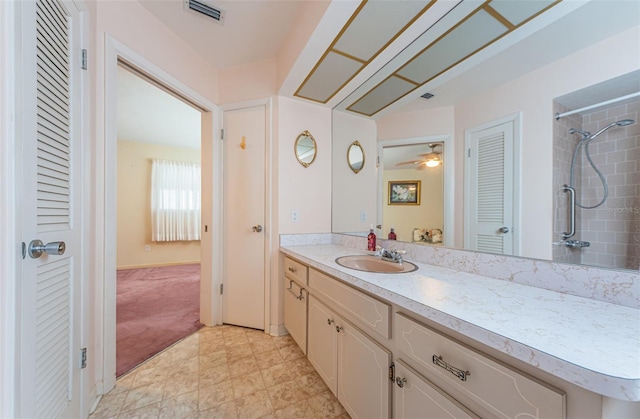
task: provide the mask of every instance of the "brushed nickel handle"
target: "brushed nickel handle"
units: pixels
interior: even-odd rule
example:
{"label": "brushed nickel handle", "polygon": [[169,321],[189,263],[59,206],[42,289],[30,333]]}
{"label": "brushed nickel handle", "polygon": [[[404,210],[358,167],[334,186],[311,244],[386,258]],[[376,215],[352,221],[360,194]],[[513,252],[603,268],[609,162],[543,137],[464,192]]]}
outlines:
{"label": "brushed nickel handle", "polygon": [[327,320],[328,325],[332,325],[330,324],[334,323],[336,322],[332,319],[327,319]]}
{"label": "brushed nickel handle", "polygon": [[403,377],[397,377],[396,379],[396,383],[399,388],[403,388],[407,381],[407,379]]}
{"label": "brushed nickel handle", "polygon": [[296,273],[297,271],[297,269],[292,267],[288,267],[288,270],[292,273]]}
{"label": "brushed nickel handle", "polygon": [[499,227],[498,232],[505,234],[509,232],[509,228],[505,226],[504,226],[500,228]]}
{"label": "brushed nickel handle", "polygon": [[336,326],[336,332],[339,333],[343,331],[345,329],[341,326]]}
{"label": "brushed nickel handle", "polygon": [[260,225],[256,225],[252,227],[253,232],[259,233],[263,231],[263,227]]}
{"label": "brushed nickel handle", "polygon": [[52,242],[45,244],[40,240],[32,240],[28,247],[28,253],[30,257],[35,259],[40,257],[45,253],[49,255],[63,255],[66,249],[66,246],[65,242]]}
{"label": "brushed nickel handle", "polygon": [[432,362],[436,365],[450,372],[462,381],[467,381],[467,377],[471,375],[469,371],[465,371],[459,368],[453,366],[444,361],[442,357],[438,355],[434,354],[432,358]]}

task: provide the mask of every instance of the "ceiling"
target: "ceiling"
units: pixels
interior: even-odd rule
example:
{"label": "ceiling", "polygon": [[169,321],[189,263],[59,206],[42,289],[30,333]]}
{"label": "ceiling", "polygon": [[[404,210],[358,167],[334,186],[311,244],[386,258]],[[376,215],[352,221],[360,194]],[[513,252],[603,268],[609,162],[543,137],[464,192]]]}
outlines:
{"label": "ceiling", "polygon": [[[297,91],[304,92],[305,84],[327,55],[340,61],[345,54],[359,62],[357,74],[345,83],[343,73],[334,75],[342,79],[329,80],[333,85],[332,96],[313,103],[348,112],[350,107],[392,74],[397,74],[403,66],[425,48],[425,44],[450,30],[480,7],[488,5],[500,9],[509,4],[535,3],[537,1],[493,0],[489,3],[482,0],[406,0],[396,14],[397,0],[368,0],[378,6],[358,17],[357,13],[365,4],[355,0],[330,1],[326,12],[300,54],[303,58],[293,65],[278,94],[294,97]],[[640,1],[618,0],[566,0],[556,4],[536,18],[517,27],[508,34],[407,94],[372,115],[375,119],[393,111],[411,111],[453,105],[468,96],[478,94],[527,73],[640,23]],[[138,0],[141,4],[215,67],[228,68],[276,58],[308,3],[302,0],[269,0],[201,1],[225,10],[223,25],[184,10],[182,0]],[[575,106],[584,106],[610,99],[612,89],[603,88],[583,92],[579,98],[562,98]],[[151,106],[128,104],[122,99],[122,120],[132,125],[128,132],[140,128],[142,115],[136,110]],[[357,46],[375,36],[383,18],[389,22],[383,38],[377,38],[374,49]],[[129,78],[127,90],[121,93],[133,101],[134,93],[147,89]],[[623,93],[637,91],[638,76],[630,78],[630,86],[618,85],[616,90]],[[166,115],[165,106],[161,105],[152,115]],[[435,96],[427,101],[419,97],[427,91]],[[322,90],[322,84],[310,87],[306,92]],[[580,63],[576,65],[599,65],[595,56],[593,63]],[[347,33],[348,26],[356,28],[359,32]],[[187,128],[177,130],[186,135]],[[640,43],[628,48],[640,48]]]}
{"label": "ceiling", "polygon": [[201,137],[201,112],[123,67],[119,66],[117,74],[118,80],[117,105],[118,109],[117,124],[117,135],[120,140],[159,144],[196,149],[200,149]]}

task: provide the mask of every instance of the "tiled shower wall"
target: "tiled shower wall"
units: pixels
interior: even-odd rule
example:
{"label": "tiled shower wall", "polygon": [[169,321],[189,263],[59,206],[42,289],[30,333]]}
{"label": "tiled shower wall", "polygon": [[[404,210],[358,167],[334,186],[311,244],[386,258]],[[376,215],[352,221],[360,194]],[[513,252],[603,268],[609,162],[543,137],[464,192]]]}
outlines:
{"label": "tiled shower wall", "polygon": [[[588,241],[592,246],[581,249],[571,249],[561,246],[554,246],[554,260],[558,260],[610,267],[636,269],[640,268],[640,122],[640,99],[632,99],[577,115],[561,118],[556,125],[554,155],[554,183],[559,186],[568,179],[573,149],[581,138],[580,134],[567,134],[571,127],[594,133],[612,122],[624,119],[632,119],[636,121],[633,125],[611,128],[594,139],[589,148],[592,160],[606,178],[610,195],[600,207],[592,209],[577,208],[577,233],[574,239]],[[589,207],[601,202],[604,193],[601,181],[582,152],[575,176],[578,202]],[[561,210],[556,210],[555,228],[562,226],[562,216],[567,214]],[[558,112],[564,112],[561,105],[557,103]]]}

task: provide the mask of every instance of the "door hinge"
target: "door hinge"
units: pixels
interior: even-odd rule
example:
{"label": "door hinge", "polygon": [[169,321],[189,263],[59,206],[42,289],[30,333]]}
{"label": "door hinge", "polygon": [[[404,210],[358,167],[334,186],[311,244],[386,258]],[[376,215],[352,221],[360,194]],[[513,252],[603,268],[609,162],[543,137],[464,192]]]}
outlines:
{"label": "door hinge", "polygon": [[223,284],[220,284],[220,293],[222,296],[223,292]]}
{"label": "door hinge", "polygon": [[472,157],[471,156],[471,148],[469,148],[468,151],[468,158]]}
{"label": "door hinge", "polygon": [[80,368],[82,369],[86,368],[87,364],[87,348],[82,348],[81,351],[81,364]]}
{"label": "door hinge", "polygon": [[392,364],[389,367],[389,379],[391,382],[395,382],[395,367],[394,363],[390,363]]}
{"label": "door hinge", "polygon": [[224,129],[221,129],[221,140],[224,140]]}
{"label": "door hinge", "polygon": [[83,70],[87,70],[88,66],[88,54],[87,49],[82,49],[81,56],[81,67]]}
{"label": "door hinge", "polygon": [[379,167],[380,165],[380,156],[377,156],[376,161],[376,167]]}

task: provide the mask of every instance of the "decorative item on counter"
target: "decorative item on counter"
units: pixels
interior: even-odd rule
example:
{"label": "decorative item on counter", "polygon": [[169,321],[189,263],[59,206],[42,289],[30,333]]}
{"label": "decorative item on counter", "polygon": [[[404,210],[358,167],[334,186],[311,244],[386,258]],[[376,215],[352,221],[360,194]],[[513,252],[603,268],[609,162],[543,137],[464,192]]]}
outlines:
{"label": "decorative item on counter", "polygon": [[370,231],[367,237],[368,241],[368,250],[371,251],[375,251],[376,249],[376,236],[374,232],[373,225],[371,225]]}
{"label": "decorative item on counter", "polygon": [[397,240],[397,237],[395,231],[394,232],[394,227],[391,227],[388,235],[388,239],[391,240]]}

